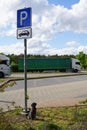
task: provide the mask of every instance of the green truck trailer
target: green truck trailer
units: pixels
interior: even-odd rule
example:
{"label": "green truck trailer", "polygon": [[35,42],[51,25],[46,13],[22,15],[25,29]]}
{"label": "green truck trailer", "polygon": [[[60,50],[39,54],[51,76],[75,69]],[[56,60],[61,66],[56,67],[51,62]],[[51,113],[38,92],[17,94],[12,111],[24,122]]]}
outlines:
{"label": "green truck trailer", "polygon": [[[26,61],[27,67],[27,71],[36,72],[40,71],[38,72],[49,71],[62,71],[60,72],[67,71],[71,71],[76,72],[80,71],[80,67],[81,69],[80,65],[80,61],[78,59],[70,58],[38,58],[38,59],[36,58],[34,59],[27,59]],[[18,66],[19,71],[23,71],[24,69],[24,59],[19,59]]]}

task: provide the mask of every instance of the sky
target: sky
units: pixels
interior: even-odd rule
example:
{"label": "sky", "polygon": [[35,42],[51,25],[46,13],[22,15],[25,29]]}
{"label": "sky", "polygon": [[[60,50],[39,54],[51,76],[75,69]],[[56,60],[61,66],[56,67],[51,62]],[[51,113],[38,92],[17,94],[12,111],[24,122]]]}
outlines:
{"label": "sky", "polygon": [[14,54],[18,55],[24,53],[24,40],[22,39],[17,39],[17,10],[30,7],[32,8],[32,38],[27,39],[27,54],[31,54],[36,55],[38,54],[43,55],[75,55],[82,51],[87,54],[87,4],[87,0],[25,0],[0,0],[0,49],[0,53],[9,54]]}

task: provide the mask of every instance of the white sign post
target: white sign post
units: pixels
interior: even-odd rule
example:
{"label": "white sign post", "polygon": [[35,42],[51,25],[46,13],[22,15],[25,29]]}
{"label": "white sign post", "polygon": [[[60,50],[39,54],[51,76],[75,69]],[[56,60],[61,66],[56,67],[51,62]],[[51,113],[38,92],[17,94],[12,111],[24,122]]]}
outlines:
{"label": "white sign post", "polygon": [[27,68],[26,64],[27,54],[27,38],[31,38],[32,36],[32,27],[31,29],[32,24],[31,19],[32,13],[32,9],[30,8],[23,8],[25,9],[21,9],[17,11],[17,38],[20,39],[24,39],[24,78],[25,84],[24,82],[25,88],[25,111],[27,114]]}

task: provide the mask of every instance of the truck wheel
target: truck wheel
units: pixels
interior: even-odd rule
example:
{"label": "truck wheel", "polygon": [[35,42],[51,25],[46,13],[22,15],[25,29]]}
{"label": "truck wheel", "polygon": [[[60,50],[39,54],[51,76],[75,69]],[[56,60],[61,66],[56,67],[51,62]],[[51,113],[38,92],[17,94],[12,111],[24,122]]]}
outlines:
{"label": "truck wheel", "polygon": [[1,71],[0,74],[0,78],[4,78],[4,75]]}
{"label": "truck wheel", "polygon": [[44,70],[39,70],[40,73],[44,72],[42,71]]}
{"label": "truck wheel", "polygon": [[79,71],[77,69],[73,69],[73,72],[77,73]]}
{"label": "truck wheel", "polygon": [[75,70],[76,74],[78,71],[76,68]]}

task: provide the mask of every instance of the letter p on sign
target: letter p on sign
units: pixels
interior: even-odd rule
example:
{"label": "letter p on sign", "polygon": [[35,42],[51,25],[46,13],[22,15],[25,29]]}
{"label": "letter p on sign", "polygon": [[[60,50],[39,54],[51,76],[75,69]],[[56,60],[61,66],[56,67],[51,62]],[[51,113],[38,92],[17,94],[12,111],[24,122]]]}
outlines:
{"label": "letter p on sign", "polygon": [[25,9],[21,9],[17,11],[17,28],[27,27],[31,27],[32,26],[31,17],[32,13],[32,9],[30,8],[23,8]]}

